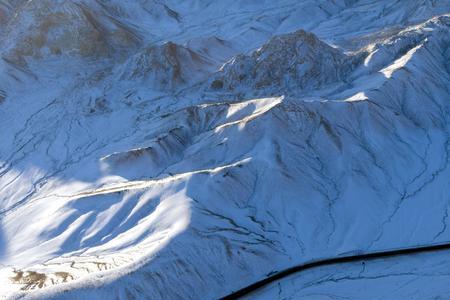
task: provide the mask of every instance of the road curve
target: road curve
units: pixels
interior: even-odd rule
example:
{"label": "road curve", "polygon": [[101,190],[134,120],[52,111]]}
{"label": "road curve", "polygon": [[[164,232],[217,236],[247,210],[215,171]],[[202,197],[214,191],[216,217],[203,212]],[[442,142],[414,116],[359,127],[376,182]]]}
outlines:
{"label": "road curve", "polygon": [[445,243],[422,245],[406,248],[401,248],[385,250],[367,253],[363,253],[356,251],[349,255],[345,255],[329,258],[314,260],[279,271],[272,274],[265,278],[231,293],[219,299],[222,300],[237,299],[249,294],[273,282],[284,278],[295,273],[300,272],[317,267],[336,264],[342,264],[352,262],[377,259],[382,258],[409,255],[418,253],[438,251],[450,250],[450,242],[445,242]]}

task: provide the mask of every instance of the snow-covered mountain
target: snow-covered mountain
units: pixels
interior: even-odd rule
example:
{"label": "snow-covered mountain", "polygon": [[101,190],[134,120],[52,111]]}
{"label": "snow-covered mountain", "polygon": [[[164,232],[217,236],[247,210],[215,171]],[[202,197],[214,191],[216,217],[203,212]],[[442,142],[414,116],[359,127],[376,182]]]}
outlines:
{"label": "snow-covered mountain", "polygon": [[[367,252],[450,241],[448,217],[450,194],[450,3],[446,0],[282,0],[278,1],[82,0],[1,0],[0,7],[0,296],[9,299],[217,299],[279,270],[308,261],[354,252]],[[331,297],[431,299],[449,294],[444,267],[450,264],[448,253],[366,263],[363,277],[360,263],[339,271],[328,268],[317,269],[313,273],[280,282],[252,296],[272,299],[278,295],[299,299],[327,299]],[[437,278],[422,295],[409,280],[416,280],[422,287],[430,278]],[[377,283],[379,279],[387,288],[381,295]],[[391,276],[398,279],[385,283]]]}

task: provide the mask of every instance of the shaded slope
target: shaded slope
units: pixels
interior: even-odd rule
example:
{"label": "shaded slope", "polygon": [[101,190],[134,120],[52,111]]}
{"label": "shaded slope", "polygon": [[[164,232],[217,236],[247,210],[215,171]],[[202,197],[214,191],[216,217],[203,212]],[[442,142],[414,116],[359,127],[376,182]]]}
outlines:
{"label": "shaded slope", "polygon": [[[240,55],[214,74],[214,67],[226,54],[209,55],[204,49],[180,42],[200,37],[208,39],[214,29],[199,30],[209,23],[192,23],[166,39],[178,43],[144,42],[141,48],[125,53],[124,61],[91,63],[99,47],[86,59],[73,52],[54,56],[56,62],[66,54],[80,66],[57,65],[63,72],[45,78],[50,69],[33,69],[37,78],[26,81],[28,89],[8,88],[0,112],[3,131],[0,151],[1,229],[4,245],[0,281],[11,297],[61,298],[82,297],[214,298],[251,283],[274,270],[347,251],[375,250],[447,240],[449,104],[449,34],[448,16],[396,31],[355,53],[346,53],[303,31],[275,37],[250,55]],[[292,5],[260,8],[258,3],[236,3],[221,11],[211,2],[201,2],[222,17],[212,14],[210,22],[227,22],[230,40],[223,43],[243,53],[271,35]],[[304,2],[337,18],[343,11],[371,6],[376,13],[391,2],[339,1],[322,8],[315,2]],[[119,6],[116,12],[103,1],[101,8],[141,37],[147,26],[136,30]],[[165,3],[179,15],[178,21],[163,11],[153,12],[175,24],[200,16],[186,14],[182,4]],[[77,20],[67,26],[76,33],[80,24],[94,31],[98,29],[79,15],[78,3],[66,1]],[[211,75],[207,92],[189,86]],[[107,56],[115,57],[116,46],[105,38]],[[222,79],[226,92],[209,88],[216,79]],[[39,56],[24,56],[30,65],[47,61]],[[235,47],[255,32],[264,33],[248,40],[246,47]],[[408,4],[404,12],[406,22],[413,15]],[[250,14],[253,23],[239,23]],[[372,24],[376,28],[388,20],[382,19]],[[149,7],[163,7],[150,0]],[[165,33],[163,25],[154,32]],[[127,0],[116,5],[127,6]]]}

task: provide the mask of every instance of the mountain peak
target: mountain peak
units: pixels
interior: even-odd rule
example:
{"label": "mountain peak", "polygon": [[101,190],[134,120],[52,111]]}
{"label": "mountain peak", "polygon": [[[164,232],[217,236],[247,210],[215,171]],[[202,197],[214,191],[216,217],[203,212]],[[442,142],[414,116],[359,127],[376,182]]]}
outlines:
{"label": "mountain peak", "polygon": [[303,30],[299,30],[293,33],[275,36],[250,55],[238,55],[224,65],[211,81],[210,86],[212,90],[221,90],[241,93],[260,94],[276,94],[282,91],[286,93],[296,93],[321,87],[327,84],[342,80],[351,67],[352,61],[340,50],[334,48],[317,38],[314,34]]}

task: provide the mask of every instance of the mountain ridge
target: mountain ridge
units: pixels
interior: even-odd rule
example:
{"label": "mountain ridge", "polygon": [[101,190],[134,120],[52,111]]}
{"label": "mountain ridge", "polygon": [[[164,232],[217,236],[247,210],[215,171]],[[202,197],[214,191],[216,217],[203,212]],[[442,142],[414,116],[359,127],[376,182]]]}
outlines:
{"label": "mountain ridge", "polygon": [[[6,299],[137,298],[217,298],[277,270],[317,258],[350,251],[369,251],[447,241],[450,237],[447,229],[449,157],[450,7],[445,1],[314,1],[269,3],[196,1],[190,4],[177,1],[64,1],[61,7],[50,1],[0,1],[1,19],[19,25],[14,34],[2,30],[0,73],[0,124],[1,128],[0,166],[0,296]],[[45,24],[54,11],[70,15],[50,24],[53,31],[28,30],[30,24]],[[85,56],[81,49],[91,36],[100,36],[101,45],[91,44]],[[61,36],[69,36],[70,43],[62,43],[61,53],[45,52],[60,43]],[[449,259],[444,255],[435,258],[446,265]],[[2,16],[16,12],[14,21]],[[11,49],[17,49],[18,56],[10,56]],[[35,23],[37,14],[47,16]]]}

